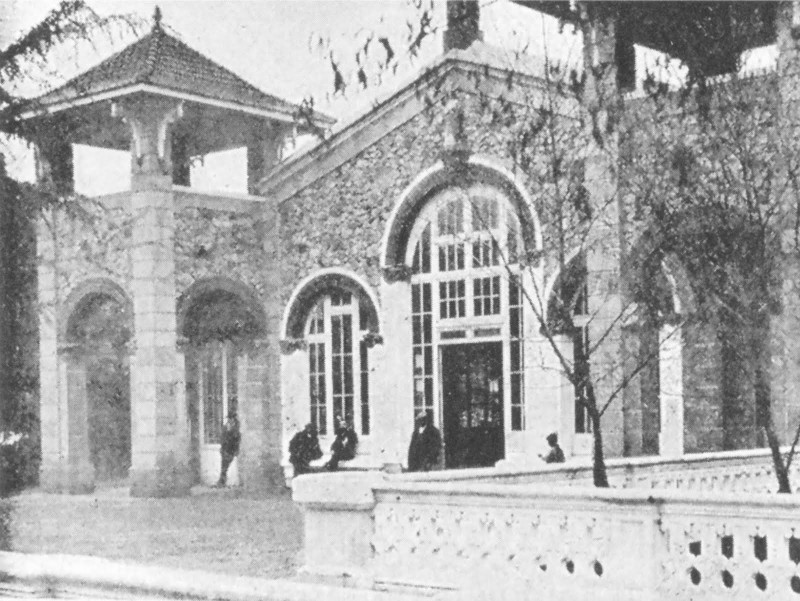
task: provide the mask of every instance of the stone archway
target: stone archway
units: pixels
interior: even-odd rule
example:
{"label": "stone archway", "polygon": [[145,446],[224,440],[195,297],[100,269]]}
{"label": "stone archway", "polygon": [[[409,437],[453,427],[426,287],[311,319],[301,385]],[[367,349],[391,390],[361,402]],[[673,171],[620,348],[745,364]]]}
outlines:
{"label": "stone archway", "polygon": [[178,308],[178,329],[185,355],[187,398],[192,452],[190,458],[195,481],[205,484],[213,484],[219,475],[219,436],[223,421],[231,411],[237,414],[242,435],[242,447],[239,458],[231,465],[228,474],[228,484],[241,484],[245,479],[244,470],[258,471],[264,442],[263,405],[266,399],[267,367],[263,352],[266,332],[266,317],[258,294],[245,285],[226,278],[211,278],[196,282],[180,298]]}
{"label": "stone archway", "polygon": [[120,287],[106,280],[95,280],[80,286],[67,299],[62,337],[66,366],[66,381],[70,436],[72,442],[71,455],[82,447],[93,471],[93,479],[100,482],[117,481],[127,478],[131,462],[131,397],[129,347],[133,329],[130,301]]}

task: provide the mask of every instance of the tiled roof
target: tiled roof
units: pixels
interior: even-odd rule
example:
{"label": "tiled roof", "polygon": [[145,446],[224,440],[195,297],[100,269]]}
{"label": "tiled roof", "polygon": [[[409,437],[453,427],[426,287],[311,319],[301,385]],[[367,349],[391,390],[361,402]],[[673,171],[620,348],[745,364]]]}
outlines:
{"label": "tiled roof", "polygon": [[99,64],[56,89],[38,98],[37,102],[45,106],[53,105],[111,92],[138,84],[145,84],[179,93],[195,95],[211,100],[237,104],[250,109],[279,112],[290,115],[295,111],[296,105],[277,97],[264,93],[235,74],[199,53],[163,30],[162,26],[157,22],[150,33]]}

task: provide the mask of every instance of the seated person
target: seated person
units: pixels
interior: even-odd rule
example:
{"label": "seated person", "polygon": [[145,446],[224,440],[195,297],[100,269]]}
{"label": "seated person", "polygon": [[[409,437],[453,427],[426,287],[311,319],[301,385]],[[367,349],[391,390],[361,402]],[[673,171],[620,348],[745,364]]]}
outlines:
{"label": "seated person", "polygon": [[294,468],[294,476],[298,476],[312,471],[309,465],[311,461],[318,459],[322,456],[316,429],[312,423],[308,423],[303,430],[297,432],[291,440],[289,446],[290,462]]}
{"label": "seated person", "polygon": [[558,444],[558,437],[556,433],[552,433],[545,438],[551,448],[547,456],[539,456],[547,463],[561,463],[565,462],[565,456],[562,450]]}
{"label": "seated person", "polygon": [[358,440],[356,433],[350,424],[341,417],[337,417],[336,437],[331,447],[331,458],[325,466],[330,471],[336,471],[340,461],[353,459],[355,457]]}

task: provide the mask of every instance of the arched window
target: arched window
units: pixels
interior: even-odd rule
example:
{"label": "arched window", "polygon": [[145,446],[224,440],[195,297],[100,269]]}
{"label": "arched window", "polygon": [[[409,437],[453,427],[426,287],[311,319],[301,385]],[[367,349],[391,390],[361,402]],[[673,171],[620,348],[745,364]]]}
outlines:
{"label": "arched window", "polygon": [[367,343],[362,339],[368,330],[368,314],[366,304],[359,296],[346,291],[335,291],[318,299],[307,318],[305,334],[308,345],[310,422],[314,424],[321,435],[333,434],[335,417],[341,416],[351,423],[362,435],[370,435],[368,363]]}
{"label": "arched window", "polygon": [[503,432],[523,430],[525,426],[524,404],[523,301],[519,256],[522,245],[519,222],[512,204],[501,190],[485,184],[474,184],[468,187],[448,187],[433,194],[421,210],[411,233],[406,260],[411,267],[413,391],[414,413],[429,412],[442,427],[446,445],[445,463],[449,467],[492,465],[504,456]]}

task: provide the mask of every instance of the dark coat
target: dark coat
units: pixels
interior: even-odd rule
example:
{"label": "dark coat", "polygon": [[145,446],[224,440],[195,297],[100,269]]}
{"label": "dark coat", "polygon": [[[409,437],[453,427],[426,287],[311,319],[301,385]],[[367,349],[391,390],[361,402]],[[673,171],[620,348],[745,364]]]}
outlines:
{"label": "dark coat", "polygon": [[557,445],[552,446],[550,451],[544,459],[546,463],[561,463],[565,462],[565,456],[562,449]]}
{"label": "dark coat", "polygon": [[358,443],[358,437],[356,433],[352,428],[347,427],[345,428],[340,428],[331,447],[332,457],[338,460],[349,460],[354,458],[356,454],[356,450]]}
{"label": "dark coat", "polygon": [[418,427],[414,429],[408,453],[408,471],[428,471],[434,468],[438,465],[441,446],[441,436],[439,431],[434,425],[427,425],[424,430],[420,433]]}
{"label": "dark coat", "polygon": [[232,419],[227,419],[223,426],[221,441],[221,453],[224,455],[234,456],[238,455],[239,451],[241,437],[240,433],[238,420]]}
{"label": "dark coat", "polygon": [[296,473],[307,470],[310,462],[322,457],[322,453],[316,433],[303,430],[296,433],[290,442],[289,446],[290,462],[295,468]]}

